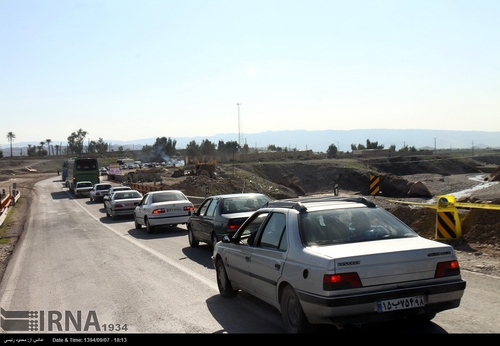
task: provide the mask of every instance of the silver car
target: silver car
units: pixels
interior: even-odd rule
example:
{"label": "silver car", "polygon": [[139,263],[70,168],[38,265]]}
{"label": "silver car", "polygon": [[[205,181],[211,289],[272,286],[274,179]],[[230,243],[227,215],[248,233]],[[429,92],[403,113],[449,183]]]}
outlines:
{"label": "silver car", "polygon": [[125,190],[115,192],[107,199],[105,201],[106,216],[111,217],[115,219],[119,216],[125,216],[123,215],[133,216],[135,207],[139,204],[143,197],[141,193],[136,190]]}
{"label": "silver car", "polygon": [[461,278],[459,265],[454,250],[451,246],[423,238],[391,214],[362,197],[336,197],[326,197],[294,199],[270,202],[267,206],[256,211],[240,228],[233,237],[226,236],[215,246],[212,258],[216,271],[217,283],[222,297],[234,297],[239,290],[244,290],[277,308],[281,313],[286,331],[293,333],[312,331],[317,324],[332,324],[338,326],[402,318],[427,321],[441,311],[458,307],[467,284]]}

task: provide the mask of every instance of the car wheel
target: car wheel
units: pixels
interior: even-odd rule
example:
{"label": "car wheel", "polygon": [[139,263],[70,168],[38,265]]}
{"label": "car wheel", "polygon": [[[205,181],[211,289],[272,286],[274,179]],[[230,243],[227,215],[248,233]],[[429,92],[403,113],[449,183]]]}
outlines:
{"label": "car wheel", "polygon": [[217,283],[219,291],[221,296],[225,298],[231,298],[235,297],[238,293],[238,291],[233,289],[232,285],[228,278],[225,267],[223,261],[219,258],[216,263],[216,271]]}
{"label": "car wheel", "polygon": [[141,229],[142,227],[142,225],[141,224],[137,222],[137,219],[134,214],[135,229]]}
{"label": "car wheel", "polygon": [[117,219],[117,215],[116,215],[111,212],[111,216],[113,220],[116,220]]}
{"label": "car wheel", "polygon": [[215,248],[216,243],[217,245],[218,240],[216,234],[217,233],[212,233],[211,240],[212,249],[213,248]]}
{"label": "car wheel", "polygon": [[191,247],[198,247],[199,245],[199,241],[196,239],[192,230],[191,227],[188,227],[188,235],[189,243]]}
{"label": "car wheel", "polygon": [[93,199],[91,195],[89,198],[90,202],[93,202]]}
{"label": "car wheel", "polygon": [[307,319],[304,313],[299,300],[294,290],[291,286],[286,286],[283,291],[280,304],[282,317],[286,331],[289,333],[297,334],[298,333],[307,333],[314,332],[315,326],[310,324]]}
{"label": "car wheel", "polygon": [[152,234],[154,230],[154,227],[150,225],[149,221],[150,220],[146,219],[146,231],[148,234]]}

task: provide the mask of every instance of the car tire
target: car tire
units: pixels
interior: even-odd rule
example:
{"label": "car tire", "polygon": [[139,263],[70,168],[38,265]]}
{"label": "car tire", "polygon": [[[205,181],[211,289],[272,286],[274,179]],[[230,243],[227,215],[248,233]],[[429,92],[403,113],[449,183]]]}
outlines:
{"label": "car tire", "polygon": [[142,225],[141,224],[137,222],[137,219],[134,214],[134,217],[135,229],[141,229],[142,227]]}
{"label": "car tire", "polygon": [[154,227],[150,225],[149,221],[150,220],[146,219],[146,231],[148,234],[152,234],[154,231]]}
{"label": "car tire", "polygon": [[198,247],[199,245],[199,241],[196,239],[192,230],[191,227],[188,227],[188,237],[189,243],[191,247]]}
{"label": "car tire", "polygon": [[216,263],[216,271],[217,283],[220,295],[225,298],[231,298],[235,297],[238,293],[238,291],[233,289],[232,285],[228,278],[226,270],[223,262],[221,258],[219,258]]}
{"label": "car tire", "polygon": [[286,286],[283,291],[281,299],[280,308],[285,328],[288,333],[296,334],[301,333],[311,333],[315,331],[315,326],[309,323],[304,313],[297,295],[296,294],[294,289],[290,286]]}
{"label": "car tire", "polygon": [[436,315],[436,313],[425,313],[427,314],[415,315],[407,318],[407,320],[411,321],[412,324],[426,324],[430,322]]}
{"label": "car tire", "polygon": [[211,236],[211,242],[212,248],[215,248],[216,243],[217,245],[218,240],[216,235],[214,231]]}

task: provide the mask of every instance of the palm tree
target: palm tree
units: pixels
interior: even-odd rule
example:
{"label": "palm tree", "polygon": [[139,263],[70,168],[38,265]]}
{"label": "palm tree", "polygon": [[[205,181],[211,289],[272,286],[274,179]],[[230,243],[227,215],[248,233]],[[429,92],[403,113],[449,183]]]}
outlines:
{"label": "palm tree", "polygon": [[10,143],[10,150],[11,156],[10,154],[11,158],[13,156],[12,147],[12,143],[16,136],[15,135],[13,132],[8,132],[7,137]]}
{"label": "palm tree", "polygon": [[51,139],[46,139],[46,142],[48,146],[48,154],[50,157],[51,153],[50,155],[51,150],[50,143],[51,143]]}

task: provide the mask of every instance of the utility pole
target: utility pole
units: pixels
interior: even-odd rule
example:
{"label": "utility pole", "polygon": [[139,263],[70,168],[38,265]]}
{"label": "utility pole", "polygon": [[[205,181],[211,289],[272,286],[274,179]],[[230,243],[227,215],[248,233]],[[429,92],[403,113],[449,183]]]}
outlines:
{"label": "utility pole", "polygon": [[238,144],[240,148],[241,146],[241,133],[240,116],[240,109],[241,103],[237,103],[238,109]]}

